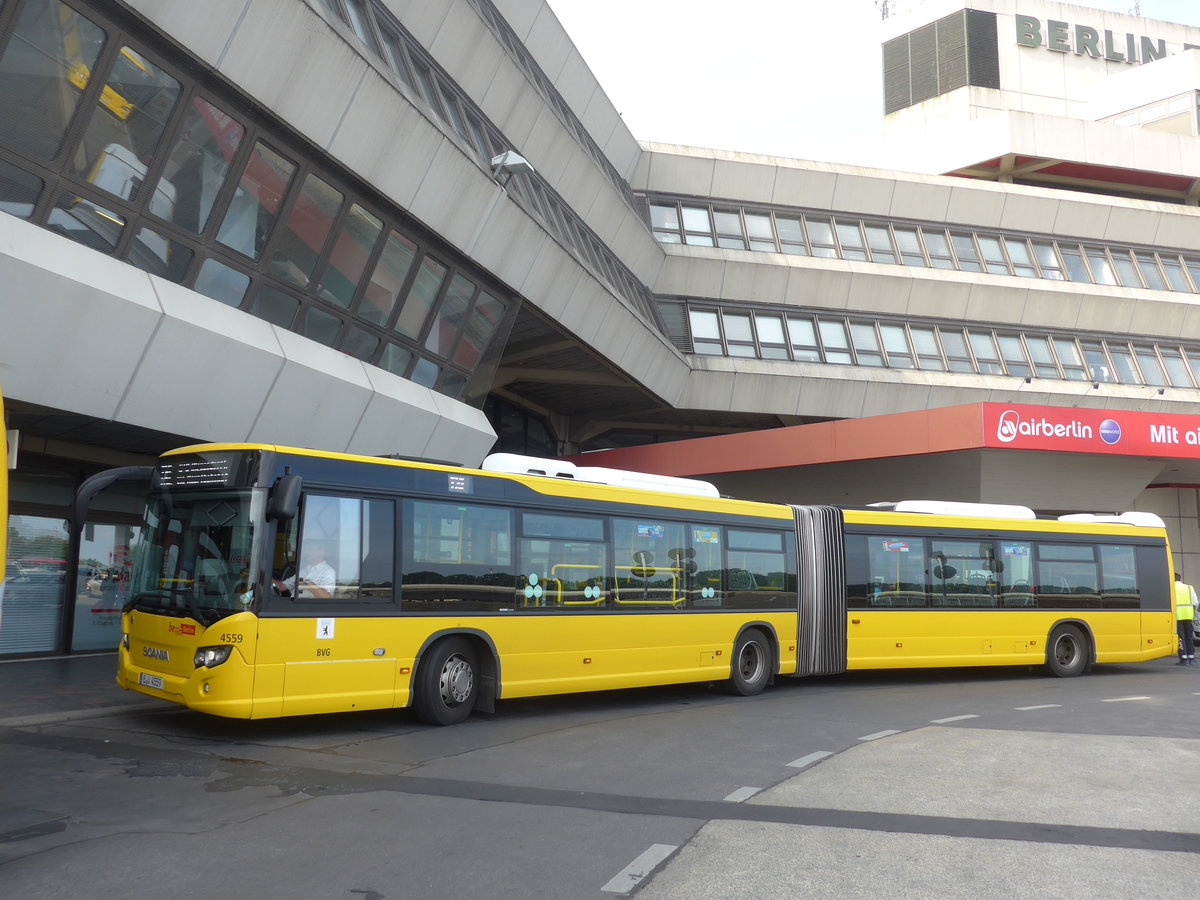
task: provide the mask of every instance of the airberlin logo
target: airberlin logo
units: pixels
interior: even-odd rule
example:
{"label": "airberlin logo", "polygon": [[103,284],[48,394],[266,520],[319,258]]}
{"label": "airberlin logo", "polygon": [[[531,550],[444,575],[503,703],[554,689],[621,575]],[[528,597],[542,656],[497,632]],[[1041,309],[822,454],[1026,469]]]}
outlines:
{"label": "airberlin logo", "polygon": [[[1005,410],[998,420],[996,436],[1001,443],[1011,443],[1019,437],[1039,437],[1068,438],[1090,440],[1096,436],[1092,426],[1076,420],[1064,422],[1055,422],[1043,417],[1023,419],[1016,410]],[[1121,439],[1121,427],[1114,419],[1106,419],[1099,427],[1099,436],[1105,443],[1114,444]]]}

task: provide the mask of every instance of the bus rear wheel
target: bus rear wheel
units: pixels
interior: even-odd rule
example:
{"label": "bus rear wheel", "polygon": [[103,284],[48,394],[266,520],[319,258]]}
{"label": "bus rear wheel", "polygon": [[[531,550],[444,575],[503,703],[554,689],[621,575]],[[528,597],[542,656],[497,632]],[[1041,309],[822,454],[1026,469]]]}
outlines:
{"label": "bus rear wheel", "polygon": [[1059,677],[1074,677],[1082,674],[1087,670],[1090,660],[1089,643],[1080,629],[1071,625],[1063,625],[1053,631],[1049,638],[1046,664],[1049,672]]}
{"label": "bus rear wheel", "polygon": [[468,718],[474,707],[479,688],[478,665],[476,653],[469,641],[459,636],[440,641],[427,651],[419,669],[414,698],[414,711],[418,719],[428,724],[444,726],[459,723]]}
{"label": "bus rear wheel", "polygon": [[731,664],[731,674],[725,685],[726,691],[731,694],[743,696],[756,695],[763,690],[771,677],[773,656],[768,639],[760,630],[752,628],[742,633],[735,642]]}

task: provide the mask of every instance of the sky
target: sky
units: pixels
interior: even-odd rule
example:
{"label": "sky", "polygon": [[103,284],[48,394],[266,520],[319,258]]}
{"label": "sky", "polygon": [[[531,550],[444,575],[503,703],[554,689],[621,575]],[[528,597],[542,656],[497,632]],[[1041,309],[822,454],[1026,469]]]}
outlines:
{"label": "sky", "polygon": [[[873,0],[627,0],[547,0],[636,139],[797,158],[857,164],[879,164],[874,152],[882,136],[882,77],[880,69],[880,12]],[[1200,26],[1200,3],[1192,0],[1094,0],[1076,5],[1127,13],[1137,5],[1143,17]]]}

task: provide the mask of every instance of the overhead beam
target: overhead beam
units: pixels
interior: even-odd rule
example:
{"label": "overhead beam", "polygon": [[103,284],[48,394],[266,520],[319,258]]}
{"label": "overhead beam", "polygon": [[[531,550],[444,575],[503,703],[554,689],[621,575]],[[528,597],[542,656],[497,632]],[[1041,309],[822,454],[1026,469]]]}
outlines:
{"label": "overhead beam", "polygon": [[965,175],[982,179],[1006,182],[1011,182],[1012,177],[1022,177],[1046,168],[1063,163],[1062,159],[1035,159],[1017,166],[1015,154],[1005,154],[1001,159],[999,166],[994,168],[980,165],[970,165],[955,170],[952,174]]}
{"label": "overhead beam", "polygon": [[1015,166],[1015,154],[1007,154],[1000,158],[1000,165],[996,168],[974,165],[966,166],[955,170],[949,174],[994,181],[1009,182],[1013,179],[1025,179],[1040,186],[1061,184],[1096,190],[1100,193],[1118,191],[1180,200],[1189,205],[1200,203],[1200,180],[1192,180],[1187,190],[1182,190],[1145,185],[1061,175],[1052,173],[1040,174],[1046,169],[1070,161],[1056,158],[1039,158]]}
{"label": "overhead beam", "polygon": [[586,372],[561,369],[544,369],[521,367],[503,366],[497,369],[494,381],[494,385],[508,385],[520,381],[538,382],[549,384],[562,384],[622,387],[637,388],[636,384],[628,379],[622,378],[609,372],[599,371]]}
{"label": "overhead beam", "polygon": [[580,343],[576,340],[564,339],[559,341],[547,342],[535,342],[521,349],[513,350],[506,350],[501,357],[504,363],[510,365],[534,358],[578,347]]}
{"label": "overhead beam", "polygon": [[633,420],[629,421],[617,420],[591,420],[583,427],[572,431],[571,437],[574,442],[580,444],[611,431],[618,430],[637,432],[644,431],[658,433],[669,432],[702,435],[721,435],[746,430],[725,428],[714,426],[662,423],[651,423]]}
{"label": "overhead beam", "polygon": [[498,386],[493,386],[489,392],[506,400],[517,408],[545,417],[552,415],[553,411],[548,408],[530,401],[529,399]]}

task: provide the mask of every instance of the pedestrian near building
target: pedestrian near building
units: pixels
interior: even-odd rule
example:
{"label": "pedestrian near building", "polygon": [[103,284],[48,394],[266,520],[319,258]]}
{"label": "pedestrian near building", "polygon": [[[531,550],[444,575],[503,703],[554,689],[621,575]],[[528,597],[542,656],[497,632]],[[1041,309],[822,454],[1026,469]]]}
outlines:
{"label": "pedestrian near building", "polygon": [[1175,573],[1175,581],[1174,590],[1180,661],[1178,665],[1195,666],[1195,642],[1193,628],[1193,623],[1196,616],[1197,596],[1195,589],[1183,581],[1179,573]]}

